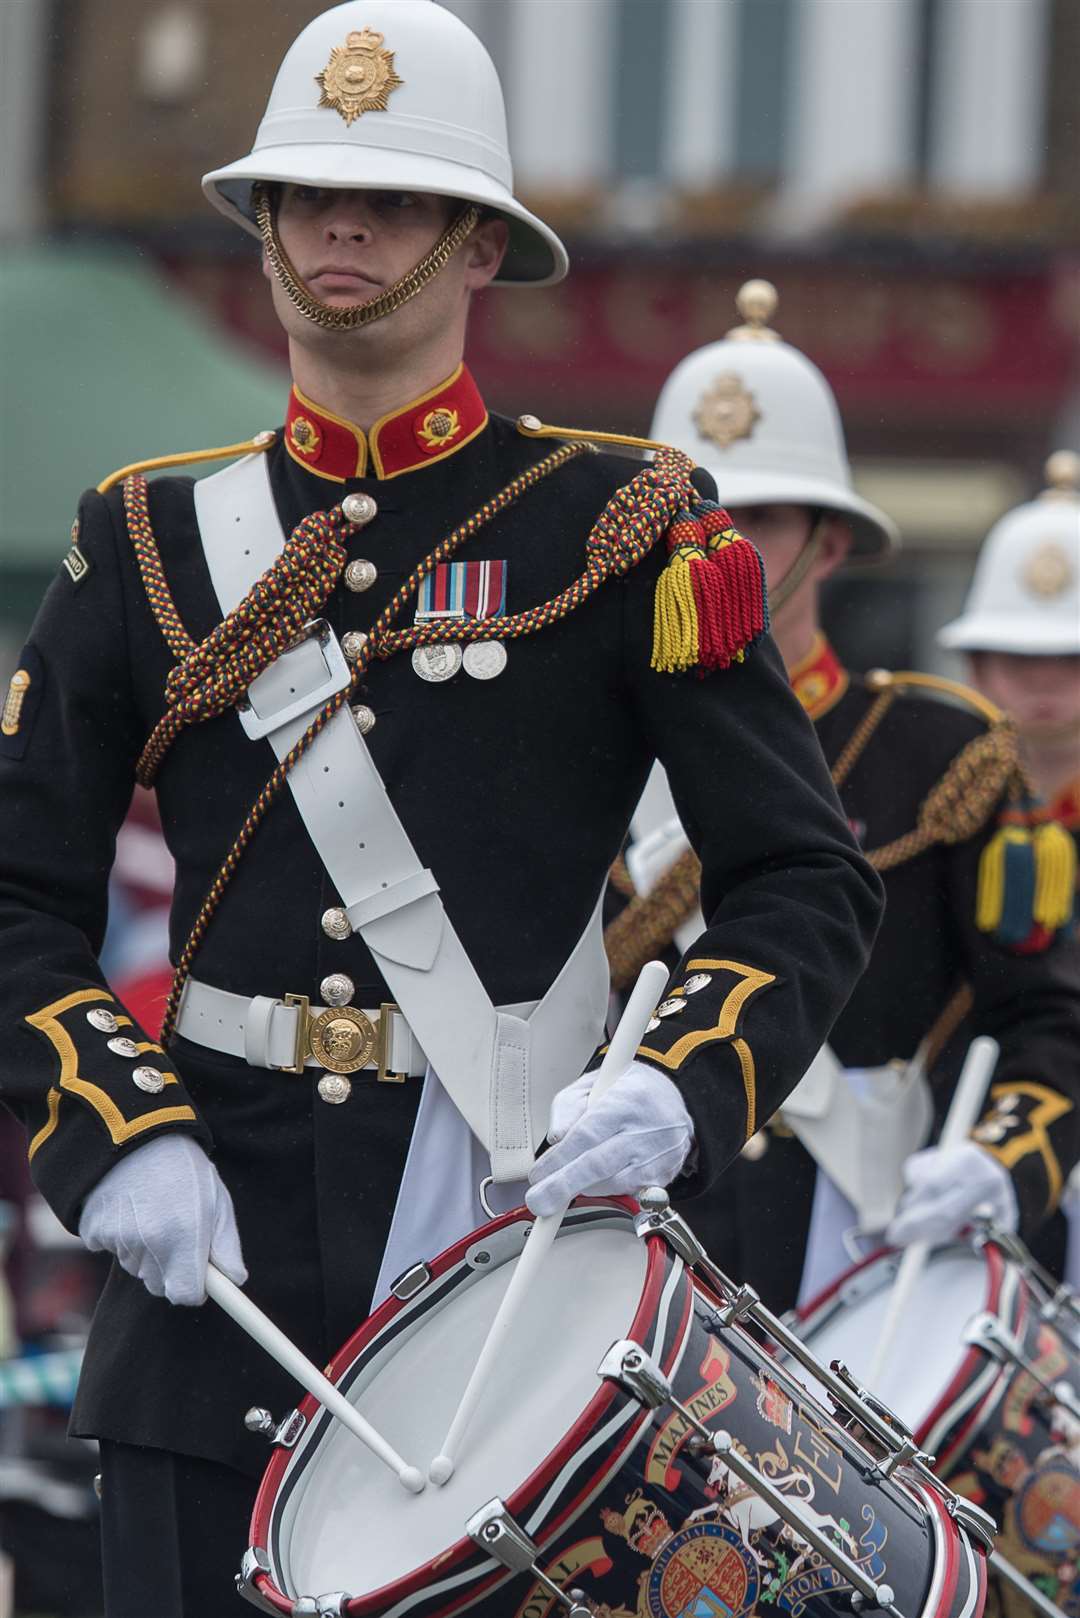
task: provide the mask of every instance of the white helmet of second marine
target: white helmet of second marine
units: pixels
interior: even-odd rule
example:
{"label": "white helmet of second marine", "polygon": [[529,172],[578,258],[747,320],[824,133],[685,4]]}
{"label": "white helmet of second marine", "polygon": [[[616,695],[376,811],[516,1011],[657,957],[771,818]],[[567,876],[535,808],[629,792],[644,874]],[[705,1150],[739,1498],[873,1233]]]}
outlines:
{"label": "white helmet of second marine", "polygon": [[1080,655],[1080,456],[1064,449],[1051,456],[1046,465],[1047,488],[1039,497],[1008,512],[993,526],[982,545],[962,615],[939,631],[938,643],[949,649],[971,652],[989,651],[1038,656]]}
{"label": "white helmet of second marine", "polygon": [[854,539],[852,559],[865,560],[886,557],[898,543],[898,532],[891,518],[854,492],[841,421],[833,394],[821,370],[768,326],[778,302],[774,287],[757,279],[743,286],[736,301],[744,322],[723,339],[693,351],[678,364],[665,383],[656,406],[650,437],[682,449],[714,476],[722,505],[797,504],[838,512],[849,519]]}
{"label": "white helmet of second marine", "polygon": [[344,188],[422,191],[445,195],[497,210],[510,224],[510,244],[497,281],[502,283],[544,285],[561,280],[569,264],[559,237],[515,199],[502,91],[494,65],[479,39],[459,19],[433,0],[349,0],[316,17],[299,35],[283,59],[251,154],[205,175],[202,188],[215,207],[258,236],[251,186],[260,180]]}

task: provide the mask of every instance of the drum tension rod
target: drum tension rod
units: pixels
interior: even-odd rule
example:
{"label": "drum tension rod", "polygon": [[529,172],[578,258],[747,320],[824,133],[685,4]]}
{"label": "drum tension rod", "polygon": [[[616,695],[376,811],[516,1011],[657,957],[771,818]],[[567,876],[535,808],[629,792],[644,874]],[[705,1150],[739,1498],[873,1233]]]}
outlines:
{"label": "drum tension rod", "polygon": [[266,1437],[274,1446],[289,1449],[293,1448],[305,1430],[307,1418],[300,1410],[294,1409],[278,1423],[269,1411],[261,1407],[251,1407],[245,1414],[244,1425],[248,1432]]}
{"label": "drum tension rod", "polygon": [[545,1594],[565,1608],[566,1618],[592,1618],[591,1610],[580,1602],[584,1599],[579,1591],[566,1592],[549,1577],[538,1565],[539,1548],[511,1515],[503,1501],[496,1496],[466,1521],[466,1531],[475,1544],[503,1566],[515,1573],[527,1573],[541,1586]]}
{"label": "drum tension rod", "polygon": [[[808,1370],[828,1391],[838,1409],[846,1411],[889,1456],[902,1454],[914,1435],[892,1410],[865,1390],[840,1361],[826,1367],[800,1338],[763,1304],[748,1299],[750,1289],[739,1287],[713,1262],[685,1222],[670,1209],[667,1192],[654,1186],[638,1195],[642,1212],[635,1221],[635,1232],[643,1238],[658,1234],[728,1305],[733,1319],[748,1320],[765,1333],[782,1352]],[[916,1474],[940,1494],[951,1517],[964,1523],[989,1552],[994,1548],[998,1528],[990,1514],[962,1499],[933,1473],[933,1458],[917,1450],[903,1457]],[[805,1397],[805,1389],[780,1360],[770,1372],[786,1380],[798,1398]]]}
{"label": "drum tension rod", "polygon": [[695,1456],[711,1455],[721,1459],[728,1469],[775,1511],[778,1517],[840,1574],[870,1606],[895,1618],[904,1618],[895,1605],[893,1587],[870,1580],[857,1563],[817,1527],[805,1519],[796,1506],[740,1453],[731,1434],[725,1431],[713,1432],[673,1395],[672,1383],[644,1348],[627,1338],[614,1343],[597,1368],[599,1376],[615,1382],[650,1410],[670,1405],[698,1437],[687,1448]]}
{"label": "drum tension rod", "polygon": [[1059,1405],[1080,1421],[1080,1399],[1072,1385],[1063,1379],[1053,1384],[1043,1376],[1035,1363],[1025,1354],[1018,1338],[990,1311],[976,1314],[965,1329],[962,1341],[968,1346],[976,1347],[1001,1364],[1011,1363],[1030,1377],[1048,1401]]}
{"label": "drum tension rod", "polygon": [[[259,1573],[270,1576],[271,1566],[267,1551],[260,1547],[250,1547],[244,1554],[240,1573],[235,1576],[236,1592],[258,1610],[281,1618],[281,1609],[262,1595],[254,1580]],[[291,1618],[342,1618],[347,1604],[354,1599],[348,1592],[339,1591],[315,1597],[299,1597],[294,1599],[291,1608]]]}

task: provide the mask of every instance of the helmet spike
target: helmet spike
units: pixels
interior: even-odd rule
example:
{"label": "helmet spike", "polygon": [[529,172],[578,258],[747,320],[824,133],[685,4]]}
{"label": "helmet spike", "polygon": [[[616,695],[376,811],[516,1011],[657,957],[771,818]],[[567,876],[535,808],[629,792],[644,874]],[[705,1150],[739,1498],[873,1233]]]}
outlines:
{"label": "helmet spike", "polygon": [[732,329],[726,334],[728,338],[736,340],[778,342],[781,336],[769,326],[778,306],[779,297],[776,287],[766,279],[754,278],[744,283],[736,296],[736,306],[745,323]]}
{"label": "helmet spike", "polygon": [[1054,452],[1047,458],[1044,471],[1047,487],[1043,492],[1042,499],[1057,499],[1064,498],[1077,499],[1080,495],[1080,455],[1073,451],[1062,449]]}

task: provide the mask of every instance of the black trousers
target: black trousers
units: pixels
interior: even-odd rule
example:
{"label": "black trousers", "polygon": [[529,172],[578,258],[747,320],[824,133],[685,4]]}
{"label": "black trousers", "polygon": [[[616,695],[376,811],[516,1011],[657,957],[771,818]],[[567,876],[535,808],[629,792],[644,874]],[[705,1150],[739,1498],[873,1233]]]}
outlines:
{"label": "black trousers", "polygon": [[162,1451],[101,1441],[101,1490],[102,1549],[106,1618],[250,1618],[253,1608],[236,1593],[234,1579],[248,1544],[249,1521],[258,1483],[251,1478],[219,1464]]}

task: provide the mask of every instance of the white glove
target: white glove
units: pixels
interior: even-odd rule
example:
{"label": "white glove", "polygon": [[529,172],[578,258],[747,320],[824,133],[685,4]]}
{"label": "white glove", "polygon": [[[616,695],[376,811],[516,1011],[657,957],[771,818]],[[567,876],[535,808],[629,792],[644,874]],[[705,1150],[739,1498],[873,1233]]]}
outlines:
{"label": "white glove", "polygon": [[172,1133],[142,1145],[114,1165],[87,1196],[79,1226],[79,1236],[91,1251],[108,1251],[155,1296],[163,1296],[175,1304],[196,1305],[206,1301],[205,1277],[209,1257],[238,1286],[247,1280],[231,1196],[203,1148],[187,1137]]}
{"label": "white glove", "polygon": [[677,1086],[658,1070],[633,1060],[595,1104],[589,1107],[588,1098],[597,1074],[591,1071],[555,1095],[547,1138],[554,1144],[531,1169],[526,1204],[537,1217],[560,1212],[578,1194],[610,1195],[633,1194],[647,1185],[668,1185],[683,1168],[694,1142],[692,1121]]}
{"label": "white glove", "polygon": [[932,1147],[913,1154],[903,1166],[905,1189],[896,1213],[885,1231],[885,1240],[895,1247],[918,1241],[938,1243],[953,1239],[977,1213],[989,1215],[997,1225],[1014,1232],[1019,1224],[1019,1211],[1015,1192],[1009,1172],[989,1153],[972,1141],[950,1148]]}

